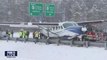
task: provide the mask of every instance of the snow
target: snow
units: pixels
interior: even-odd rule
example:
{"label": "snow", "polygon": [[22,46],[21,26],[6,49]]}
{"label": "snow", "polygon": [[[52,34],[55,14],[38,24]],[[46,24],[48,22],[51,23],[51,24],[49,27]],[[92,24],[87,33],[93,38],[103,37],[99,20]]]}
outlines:
{"label": "snow", "polygon": [[[58,45],[54,44],[47,45],[43,43],[38,43],[36,44],[32,42],[25,42],[27,43],[21,42],[17,42],[17,43],[13,41],[10,41],[8,42],[0,40],[0,60],[107,60],[107,50],[104,50],[104,48],[94,47],[84,48],[86,47],[78,47],[74,46],[72,47],[64,45],[56,46]],[[18,51],[18,56],[15,58],[8,58],[4,56],[4,51]]]}

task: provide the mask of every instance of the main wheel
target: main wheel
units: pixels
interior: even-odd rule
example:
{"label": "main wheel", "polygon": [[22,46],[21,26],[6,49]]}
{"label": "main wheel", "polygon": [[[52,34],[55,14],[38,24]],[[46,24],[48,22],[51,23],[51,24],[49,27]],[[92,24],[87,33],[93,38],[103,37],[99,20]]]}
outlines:
{"label": "main wheel", "polygon": [[40,35],[40,39],[47,39],[47,35],[46,37],[45,35],[41,33]]}

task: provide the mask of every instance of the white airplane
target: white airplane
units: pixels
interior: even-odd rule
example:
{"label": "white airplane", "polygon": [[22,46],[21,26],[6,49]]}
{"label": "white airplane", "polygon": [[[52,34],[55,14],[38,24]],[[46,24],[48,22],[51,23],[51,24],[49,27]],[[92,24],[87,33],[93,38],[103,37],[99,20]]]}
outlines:
{"label": "white airplane", "polygon": [[[57,23],[53,23],[53,25],[57,25],[54,27],[47,28],[40,26],[40,28],[42,28],[40,32],[44,34],[43,35],[51,37],[65,37],[67,39],[71,39],[75,37],[79,38],[80,40],[82,37],[83,33],[87,31],[87,28],[79,25],[77,24],[81,24],[94,23],[100,23],[105,21],[103,20],[99,20],[95,21],[91,21],[77,22],[69,21]],[[51,25],[52,25],[52,23],[46,23]],[[44,25],[45,25],[45,24],[44,23]]]}
{"label": "white airplane", "polygon": [[58,23],[58,26],[52,27],[47,29],[47,28],[42,27],[43,29],[42,28],[40,32],[46,36],[53,37],[66,37],[67,39],[71,39],[77,36],[80,38],[80,35],[87,31],[87,28],[85,27],[80,26],[75,22],[71,21],[71,22],[66,21],[68,22],[62,22]]}
{"label": "white airplane", "polygon": [[[77,38],[81,39],[82,34],[87,31],[87,28],[85,27],[83,27],[77,24],[81,24],[94,23],[100,23],[105,21],[103,20],[98,20],[96,21],[91,21],[77,22],[69,21],[63,22],[57,23],[59,22],[55,23],[47,23],[45,22],[41,23],[31,22],[33,23],[30,22],[26,24],[27,23],[22,24],[16,23],[18,24],[13,23],[15,24],[9,24],[11,23],[6,24],[8,23],[2,24],[0,24],[1,25],[9,25],[11,27],[25,27],[30,28],[28,27],[36,28],[40,28],[41,30],[40,31],[44,36],[55,37],[66,37],[67,39],[71,39],[75,37],[79,37]],[[55,25],[55,27],[47,28],[43,26],[46,25]]]}

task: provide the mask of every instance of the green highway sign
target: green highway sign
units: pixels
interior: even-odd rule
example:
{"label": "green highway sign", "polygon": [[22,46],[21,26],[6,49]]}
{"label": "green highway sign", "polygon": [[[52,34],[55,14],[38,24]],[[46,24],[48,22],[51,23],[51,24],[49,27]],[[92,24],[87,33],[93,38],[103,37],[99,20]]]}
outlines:
{"label": "green highway sign", "polygon": [[42,3],[38,3],[30,2],[29,5],[29,14],[32,16],[41,16],[43,12],[43,4]]}
{"label": "green highway sign", "polygon": [[50,3],[51,4],[46,4],[46,16],[55,16],[55,5]]}

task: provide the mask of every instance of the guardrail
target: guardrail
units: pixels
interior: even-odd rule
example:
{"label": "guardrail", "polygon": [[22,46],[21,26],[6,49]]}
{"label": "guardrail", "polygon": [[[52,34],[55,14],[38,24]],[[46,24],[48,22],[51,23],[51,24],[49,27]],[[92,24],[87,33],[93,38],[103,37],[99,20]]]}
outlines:
{"label": "guardrail", "polygon": [[34,42],[36,44],[38,42],[49,44],[57,44],[58,46],[63,44],[66,45],[74,46],[85,47],[87,48],[91,46],[98,47],[104,47],[106,51],[107,49],[107,41],[102,41],[104,42],[98,41],[94,42],[96,41],[92,42],[94,41],[82,41],[68,40],[63,40],[56,38],[58,39],[36,39],[30,38],[26,39],[22,38],[10,38],[6,37],[8,38],[1,38],[0,40],[3,40],[9,42],[7,41],[12,41],[19,42],[17,41],[26,42],[24,43],[29,42]]}

